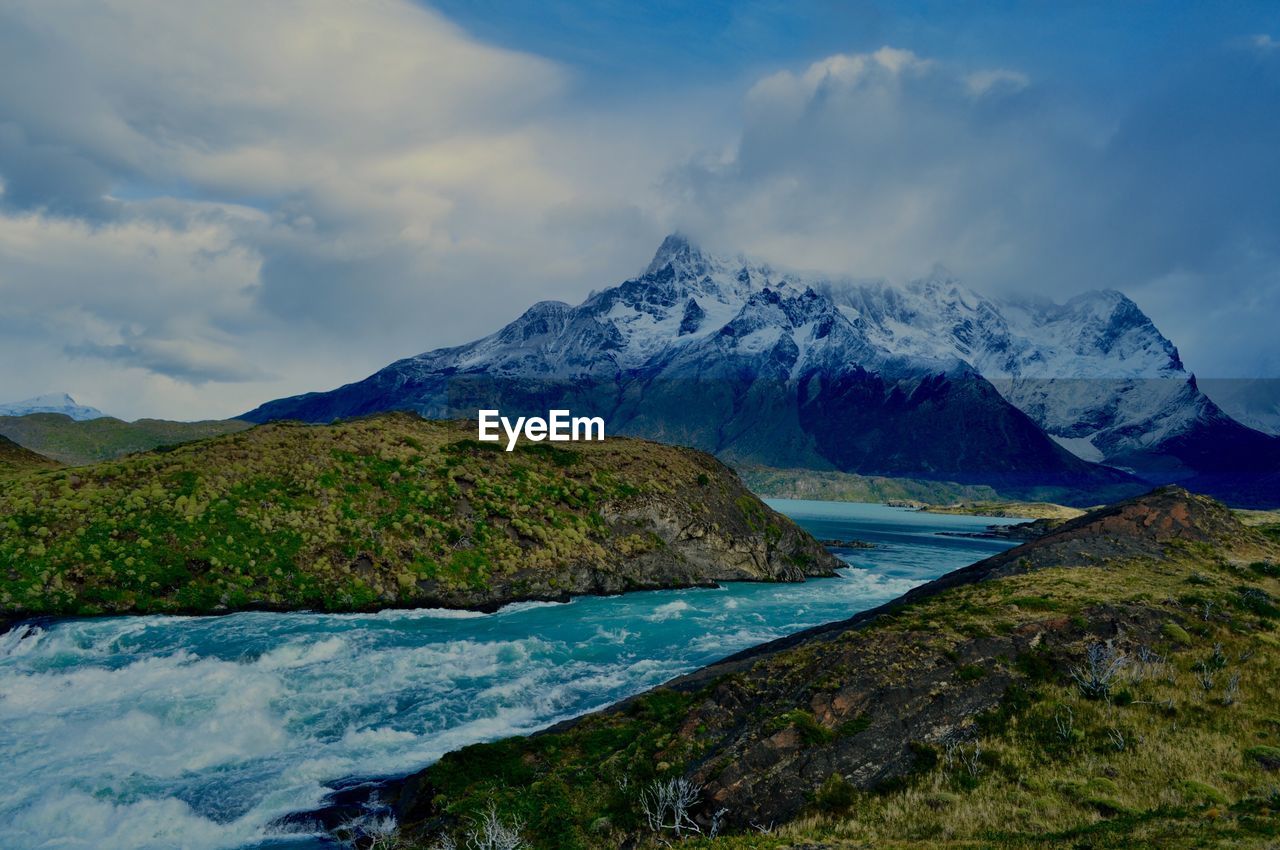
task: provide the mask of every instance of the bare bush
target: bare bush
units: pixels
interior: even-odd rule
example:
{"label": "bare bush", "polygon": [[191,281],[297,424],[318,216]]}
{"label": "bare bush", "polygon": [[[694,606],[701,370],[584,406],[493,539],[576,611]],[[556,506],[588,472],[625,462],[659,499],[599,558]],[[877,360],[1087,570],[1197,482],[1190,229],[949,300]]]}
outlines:
{"label": "bare bush", "polygon": [[1071,675],[1082,695],[1090,699],[1110,699],[1112,686],[1119,673],[1128,663],[1128,657],[1108,643],[1096,642],[1088,646],[1084,663],[1072,668]]}
{"label": "bare bush", "polygon": [[640,797],[641,807],[649,828],[656,832],[671,831],[679,838],[686,832],[701,834],[701,830],[691,817],[691,812],[700,800],[702,787],[682,777],[677,777],[666,780],[654,780],[642,790]]}
{"label": "bare bush", "polygon": [[521,835],[523,825],[517,818],[509,823],[499,816],[495,804],[491,803],[480,816],[473,818],[466,835],[466,847],[470,850],[525,850],[526,845]]}
{"label": "bare bush", "polygon": [[1128,743],[1126,737],[1121,729],[1113,727],[1108,730],[1108,738],[1113,747],[1118,751],[1122,752],[1127,749]]}
{"label": "bare bush", "polygon": [[1215,677],[1211,670],[1202,668],[1197,675],[1197,681],[1206,693],[1213,690],[1215,683]]}
{"label": "bare bush", "polygon": [[713,814],[710,826],[707,834],[709,838],[714,838],[719,835],[723,827],[725,817],[729,810],[726,808],[722,807]]}
{"label": "bare bush", "polygon": [[1056,734],[1062,743],[1071,743],[1074,738],[1074,715],[1072,709],[1068,706],[1061,706],[1055,714],[1054,719]]}
{"label": "bare bush", "polygon": [[365,850],[392,850],[400,845],[400,839],[398,825],[392,816],[374,816],[373,815],[350,819],[338,827],[335,832],[343,847],[358,848]]}
{"label": "bare bush", "polygon": [[1148,679],[1159,679],[1166,670],[1164,657],[1157,653],[1149,645],[1143,645],[1138,648],[1137,655],[1137,663],[1130,667],[1130,677],[1133,682],[1140,683]]}
{"label": "bare bush", "polygon": [[1238,700],[1240,684],[1240,672],[1235,672],[1230,677],[1222,695],[1221,699],[1223,706],[1231,706]]}
{"label": "bare bush", "polygon": [[983,769],[983,764],[981,760],[982,751],[980,742],[975,741],[972,748],[964,749],[960,750],[960,758],[964,766],[970,777],[976,779],[981,773]]}

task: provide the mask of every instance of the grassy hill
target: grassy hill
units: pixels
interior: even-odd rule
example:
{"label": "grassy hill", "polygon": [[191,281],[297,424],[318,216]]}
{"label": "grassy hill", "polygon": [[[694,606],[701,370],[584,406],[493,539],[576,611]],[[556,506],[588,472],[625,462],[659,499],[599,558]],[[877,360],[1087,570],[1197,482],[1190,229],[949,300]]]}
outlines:
{"label": "grassy hill", "polygon": [[1280,836],[1280,548],[1210,500],[1169,488],[1070,520],[1043,538],[932,582],[879,609],[751,650],[610,709],[543,734],[464,748],[382,794],[403,826],[384,846],[429,847],[444,837],[464,840],[487,822],[515,830],[533,848],[662,848],[684,835],[690,848],[770,848],[1273,847]]}
{"label": "grassy hill", "polygon": [[1031,504],[1052,503],[1078,505],[1092,505],[1136,494],[1135,484],[1109,486],[1100,491],[1049,485],[1002,488],[914,478],[871,476],[827,470],[787,469],[748,465],[739,467],[739,472],[752,490],[765,497],[864,502],[899,502],[917,505],[996,504]]}
{"label": "grassy hill", "polygon": [[1002,517],[1013,517],[1030,519],[1069,520],[1083,515],[1086,511],[1082,509],[1046,502],[1000,501],[973,501],[939,505],[929,505],[922,509],[932,513],[977,516]]}
{"label": "grassy hill", "polygon": [[805,533],[750,494],[730,470],[706,454],[633,439],[614,439],[559,448],[543,443],[523,444],[511,453],[473,439],[475,424],[425,421],[413,414],[390,414],[326,426],[281,423],[98,464],[0,481],[0,617],[127,612],[212,612],[254,607],[362,610],[396,605],[490,607],[518,599],[701,584],[730,579],[799,580],[808,575],[829,575],[837,561]]}
{"label": "grassy hill", "polygon": [[758,466],[739,466],[739,473],[752,491],[768,498],[781,498],[860,502],[885,502],[906,501],[927,504],[951,504],[963,501],[996,500],[1000,495],[993,488],[983,485],[970,485],[917,479],[870,476],[828,470],[786,469]]}
{"label": "grassy hill", "polygon": [[126,422],[109,416],[85,421],[76,421],[63,414],[38,413],[21,416],[0,416],[0,434],[24,447],[69,465],[85,465],[159,447],[231,433],[252,427],[251,423],[235,420],[184,422],[148,419]]}
{"label": "grassy hill", "polygon": [[31,471],[54,468],[58,466],[57,462],[27,449],[0,435],[0,477]]}

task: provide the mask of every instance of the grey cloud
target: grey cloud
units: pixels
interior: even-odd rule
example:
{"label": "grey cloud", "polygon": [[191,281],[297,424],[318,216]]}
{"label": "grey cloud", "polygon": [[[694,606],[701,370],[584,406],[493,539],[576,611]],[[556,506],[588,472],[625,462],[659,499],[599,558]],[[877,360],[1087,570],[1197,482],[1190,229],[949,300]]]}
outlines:
{"label": "grey cloud", "polygon": [[212,381],[227,383],[249,382],[268,378],[268,374],[230,347],[211,344],[206,341],[135,338],[125,342],[111,345],[90,343],[65,346],[66,353],[74,357],[88,357],[115,362],[197,385]]}
{"label": "grey cloud", "polygon": [[781,264],[847,274],[905,279],[925,272],[933,261],[942,261],[980,288],[1064,295],[1090,288],[1116,287],[1136,297],[1183,348],[1191,367],[1223,376],[1277,368],[1272,312],[1256,312],[1256,306],[1280,302],[1280,162],[1273,153],[1280,148],[1280,53],[1224,46],[1166,80],[1166,86],[1131,103],[1118,120],[1095,114],[1013,69],[958,69],[895,51],[832,58],[762,80],[746,99],[746,123],[733,155],[724,160],[692,163],[671,180],[689,229],[727,245],[744,246]]}

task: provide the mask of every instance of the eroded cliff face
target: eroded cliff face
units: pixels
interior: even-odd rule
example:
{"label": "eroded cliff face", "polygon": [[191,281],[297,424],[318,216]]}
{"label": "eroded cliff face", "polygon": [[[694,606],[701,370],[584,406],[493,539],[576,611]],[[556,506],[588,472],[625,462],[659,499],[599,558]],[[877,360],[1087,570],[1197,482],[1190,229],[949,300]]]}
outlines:
{"label": "eroded cliff face", "polygon": [[669,470],[673,485],[660,493],[648,492],[607,500],[599,506],[602,529],[587,545],[556,562],[517,567],[509,573],[492,576],[486,588],[461,588],[434,581],[418,582],[417,604],[490,609],[512,601],[561,599],[578,594],[612,594],[636,590],[712,585],[724,581],[802,581],[807,578],[832,576],[841,562],[791,520],[768,507],[742,484],[736,473],[712,457],[689,449],[678,449],[644,441],[621,440],[693,465],[699,470],[685,482],[678,464]]}

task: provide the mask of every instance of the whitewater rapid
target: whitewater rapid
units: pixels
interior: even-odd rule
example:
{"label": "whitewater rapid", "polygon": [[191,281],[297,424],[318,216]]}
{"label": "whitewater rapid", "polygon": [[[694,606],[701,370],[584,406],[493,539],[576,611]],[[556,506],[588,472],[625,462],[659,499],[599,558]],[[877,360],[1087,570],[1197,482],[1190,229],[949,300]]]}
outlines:
{"label": "whitewater rapid", "polygon": [[23,625],[0,637],[0,847],[117,850],[323,846],[314,838],[278,835],[277,818],[316,806],[336,779],[409,773],[466,744],[533,731],[638,692],[735,651],[887,601],[920,582],[1005,548],[1005,543],[939,536],[936,532],[980,529],[992,520],[933,516],[869,505],[776,502],[819,537],[869,539],[881,548],[841,552],[850,564],[838,578],[791,585],[732,584],[725,587],[511,605],[494,614],[433,610],[344,615],[248,613],[215,618],[134,617]]}

